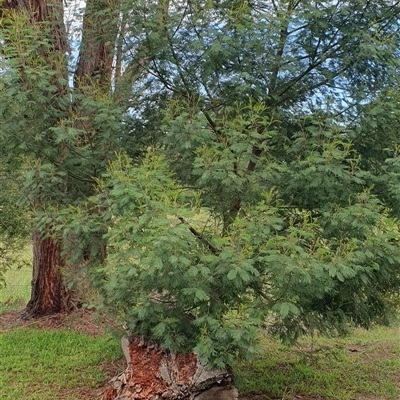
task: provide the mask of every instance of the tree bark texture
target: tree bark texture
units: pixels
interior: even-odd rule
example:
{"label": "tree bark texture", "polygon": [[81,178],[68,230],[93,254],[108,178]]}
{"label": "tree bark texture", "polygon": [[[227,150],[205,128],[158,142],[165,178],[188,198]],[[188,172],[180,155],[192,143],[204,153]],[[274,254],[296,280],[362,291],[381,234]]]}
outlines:
{"label": "tree bark texture", "polygon": [[64,261],[61,252],[61,244],[57,241],[50,237],[45,238],[41,238],[39,232],[34,232],[32,240],[33,244],[33,273],[31,297],[26,309],[26,314],[30,317],[35,317],[57,313],[70,311],[72,309],[71,294],[66,288],[63,281],[62,269],[64,266]]}
{"label": "tree bark texture", "polygon": [[[105,96],[111,93],[112,66],[118,29],[119,0],[87,0],[83,24],[83,30],[78,63],[75,73],[75,90],[87,91],[91,97],[94,89],[102,88],[101,94]],[[50,226],[47,232],[33,232],[33,274],[31,298],[29,302],[25,313],[26,317],[37,317],[48,314],[68,311],[73,308],[70,294],[64,286],[62,270],[66,263],[64,259],[61,243],[52,238]],[[68,83],[68,72],[66,55],[69,50],[68,40],[64,23],[64,7],[63,0],[0,0],[0,16],[10,16],[11,22],[15,13],[27,16],[29,23],[33,25],[38,24],[40,30],[49,42],[50,47],[43,47],[40,56],[47,60],[49,69],[55,72],[54,83],[58,88],[58,93],[60,97],[67,95],[70,90]],[[78,117],[74,127],[92,133],[91,121],[93,117],[78,104],[72,104]],[[35,207],[40,206],[44,211],[47,204],[41,204],[41,200],[37,199],[33,202]],[[68,148],[60,148],[61,152],[68,152]],[[81,126],[82,120],[86,121],[85,126]],[[93,182],[90,182],[90,190]]]}
{"label": "tree bark texture", "polygon": [[51,35],[53,50],[64,54],[68,48],[68,44],[65,27],[63,20],[63,0],[4,0],[0,5],[0,16],[2,16],[5,10],[11,10],[17,12],[22,12],[27,14],[31,23],[47,23],[51,30]]}
{"label": "tree bark texture", "polygon": [[175,354],[163,351],[157,344],[147,342],[143,339],[139,338],[130,341],[126,338],[122,338],[122,346],[128,365],[125,371],[111,380],[104,393],[103,400],[153,400],[172,399],[177,400],[181,399],[194,400],[237,400],[237,389],[232,385],[233,377],[232,371],[227,370],[207,370],[202,364],[195,353],[183,354]]}
{"label": "tree bark texture", "polygon": [[[119,26],[119,0],[87,0],[85,12],[83,20],[83,31],[77,67],[75,74],[75,87],[90,86],[95,83],[104,89],[107,94],[111,91],[111,84],[113,68],[113,62]],[[107,9],[107,13],[106,18],[104,13]]]}

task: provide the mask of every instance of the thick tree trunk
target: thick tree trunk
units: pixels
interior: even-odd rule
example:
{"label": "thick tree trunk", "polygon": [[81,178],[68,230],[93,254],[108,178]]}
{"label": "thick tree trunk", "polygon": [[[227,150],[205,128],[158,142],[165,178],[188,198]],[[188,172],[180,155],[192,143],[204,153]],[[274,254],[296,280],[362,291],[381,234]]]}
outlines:
{"label": "thick tree trunk", "polygon": [[[76,88],[87,86],[102,87],[105,94],[109,94],[111,90],[112,68],[115,49],[118,33],[119,22],[118,18],[119,6],[119,0],[87,0],[83,22],[83,27],[82,40],[80,48],[77,67],[74,78]],[[104,18],[104,10],[107,10],[107,18]]]}
{"label": "thick tree trunk", "polygon": [[62,312],[67,312],[72,309],[71,294],[66,288],[63,281],[62,269],[64,266],[64,261],[61,252],[61,244],[49,237],[45,238],[41,238],[39,232],[34,232],[32,240],[33,244],[33,274],[31,294],[31,298],[27,306],[25,314],[30,317],[35,317]]}
{"label": "thick tree trunk", "polygon": [[[51,31],[53,50],[64,54],[68,47],[65,26],[63,20],[63,0],[0,0],[0,17],[6,9],[27,14],[31,23],[48,23]],[[66,65],[61,69],[66,69]]]}
{"label": "thick tree trunk", "polygon": [[174,354],[162,351],[156,344],[147,342],[142,339],[129,340],[123,337],[122,346],[128,364],[125,372],[112,379],[104,393],[103,400],[151,400],[172,399],[177,400],[181,399],[206,400],[236,400],[238,395],[236,388],[232,385],[233,377],[232,371],[226,370],[207,370],[194,353],[186,354]]}

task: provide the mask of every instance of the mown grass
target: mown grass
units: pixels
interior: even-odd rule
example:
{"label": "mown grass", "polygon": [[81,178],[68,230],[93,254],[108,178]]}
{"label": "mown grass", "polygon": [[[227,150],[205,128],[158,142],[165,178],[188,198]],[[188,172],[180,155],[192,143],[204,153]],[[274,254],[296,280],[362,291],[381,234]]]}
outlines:
{"label": "mown grass", "polygon": [[7,400],[21,399],[30,400],[52,400],[60,398],[67,400],[75,400],[79,398],[75,389],[84,388],[89,389],[101,386],[106,378],[105,374],[101,368],[100,364],[121,358],[121,351],[118,341],[107,336],[99,337],[94,337],[74,331],[51,331],[20,328],[12,331],[0,333],[0,400]]}
{"label": "mown grass", "polygon": [[264,338],[260,354],[250,362],[240,363],[235,367],[237,379],[236,384],[244,397],[250,397],[255,393],[263,395],[268,399],[293,399],[298,398],[311,399],[319,398],[335,400],[368,399],[400,399],[400,330],[396,328],[387,328],[377,327],[369,331],[357,330],[345,338],[328,339],[322,338],[301,340],[298,346],[290,348],[271,338]]}
{"label": "mown grass", "polygon": [[[319,338],[315,340],[302,340],[297,347],[289,348],[270,338],[263,338],[260,354],[250,362],[238,364],[235,368],[237,378],[236,383],[243,398],[251,398],[256,394],[267,399],[330,399],[334,400],[367,399],[398,399],[400,378],[400,350],[399,329],[391,328],[376,328],[371,331],[356,331],[346,338],[334,339]],[[78,399],[76,389],[84,387],[88,389],[102,386],[106,377],[100,365],[121,358],[121,353],[118,341],[106,336],[95,337],[72,331],[48,331],[29,328],[20,328],[0,334],[0,400],[9,400],[20,398],[31,400],[47,400],[61,398],[68,400]]]}
{"label": "mown grass", "polygon": [[[103,366],[114,362],[122,357],[119,341],[107,335],[95,337],[71,330],[47,330],[28,327],[0,331],[0,400],[12,400],[16,399],[33,400],[52,400],[56,399],[71,400],[82,400],[85,393],[85,399],[91,398],[89,394],[93,388],[98,388],[105,384],[106,376]],[[23,309],[29,300],[32,271],[32,267],[29,263],[31,259],[31,247],[27,246],[21,253],[19,261],[26,261],[26,266],[12,268],[5,273],[6,287],[0,287],[0,317],[3,312]]]}

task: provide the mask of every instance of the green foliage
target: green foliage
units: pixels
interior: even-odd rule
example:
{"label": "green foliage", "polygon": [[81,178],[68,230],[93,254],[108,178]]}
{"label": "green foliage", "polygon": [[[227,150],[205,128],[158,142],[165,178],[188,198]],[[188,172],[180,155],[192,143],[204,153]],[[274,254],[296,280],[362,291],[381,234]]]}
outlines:
{"label": "green foliage", "polygon": [[[108,257],[97,271],[95,281],[107,306],[128,322],[131,335],[144,335],[175,351],[196,350],[207,364],[222,366],[254,348],[256,326],[264,323],[273,325],[276,332],[292,342],[304,333],[309,334],[319,331],[330,334],[344,331],[352,324],[364,326],[386,321],[390,314],[391,301],[398,293],[399,231],[391,210],[373,188],[373,173],[366,164],[357,142],[358,127],[349,122],[363,99],[377,97],[377,80],[384,86],[393,81],[394,50],[399,43],[393,11],[383,2],[345,2],[338,8],[327,2],[217,2],[188,2],[172,9],[163,9],[158,2],[138,2],[134,10],[124,3],[129,13],[126,47],[128,52],[134,49],[150,66],[132,86],[139,97],[131,103],[139,122],[131,125],[141,135],[147,126],[151,133],[162,131],[161,142],[147,153],[142,162],[121,157],[110,166],[99,187],[99,194],[86,203],[87,230],[101,229],[108,244]],[[129,66],[135,71],[135,59],[127,56]]]}
{"label": "green foliage", "polygon": [[[144,335],[161,343],[163,347],[177,351],[189,351],[196,349],[204,360],[212,362],[220,366],[232,361],[235,353],[246,354],[254,345],[255,326],[260,322],[256,316],[249,318],[247,285],[259,275],[243,253],[234,251],[229,241],[221,238],[213,244],[202,234],[198,237],[190,230],[189,225],[196,216],[195,197],[177,185],[168,170],[164,158],[150,153],[139,166],[133,166],[126,157],[121,157],[111,164],[109,175],[105,178],[101,194],[93,200],[102,211],[99,217],[109,227],[106,236],[108,244],[108,256],[106,264],[97,271],[97,283],[101,289],[106,305],[117,311],[122,319],[127,320],[131,335]],[[215,252],[209,250],[215,246]]]}
{"label": "green foliage", "polygon": [[92,222],[96,227],[103,221],[108,245],[108,256],[104,266],[98,269],[95,281],[103,295],[104,303],[127,322],[131,335],[143,335],[161,343],[164,348],[179,351],[196,350],[206,363],[219,366],[232,362],[234,356],[246,356],[254,348],[257,337],[256,326],[273,317],[274,330],[288,340],[296,340],[299,335],[318,331],[330,334],[344,331],[352,324],[368,327],[376,321],[384,322],[390,309],[387,295],[396,292],[399,286],[397,261],[400,255],[397,243],[400,237],[396,222],[389,217],[374,196],[367,192],[354,192],[346,205],[333,204],[314,216],[310,211],[285,206],[275,190],[258,194],[259,201],[242,199],[242,210],[225,229],[222,216],[205,206],[209,203],[207,185],[196,190],[182,187],[168,169],[165,158],[151,151],[141,164],[134,164],[123,155],[111,164],[98,196],[91,199],[91,207],[102,210]]}
{"label": "green foliage", "polygon": [[[24,14],[11,14],[9,23],[3,22],[2,36],[5,43],[2,50],[6,68],[2,74],[0,82],[0,93],[3,100],[0,107],[1,128],[0,133],[2,139],[4,156],[13,159],[20,155],[28,165],[26,188],[31,203],[70,204],[92,193],[95,178],[104,172],[107,162],[121,145],[125,133],[121,127],[123,109],[116,105],[111,93],[105,93],[101,84],[82,85],[74,89],[68,85],[65,55],[51,52],[51,41],[45,25],[31,24]],[[21,36],[27,38],[20,42]]]}
{"label": "green foliage", "polygon": [[[170,3],[146,0],[120,3],[125,22],[121,54],[126,72],[108,94],[101,83],[69,89],[62,69],[48,68],[49,63],[59,66],[60,60],[41,56],[52,48],[41,30],[29,30],[28,20],[17,20],[2,31],[7,43],[2,50],[9,63],[1,76],[0,137],[5,144],[4,156],[23,156],[27,168],[25,194],[35,214],[35,227],[64,237],[65,249],[75,264],[86,260],[105,305],[126,324],[132,336],[143,335],[176,352],[196,350],[207,364],[222,366],[254,350],[257,326],[268,323],[284,338],[294,341],[303,333],[339,333],[354,325],[368,327],[377,322],[387,322],[399,291],[398,165],[397,97],[387,88],[397,82],[399,5],[388,6],[387,1],[344,1],[338,6],[329,1],[210,1]],[[104,5],[95,13],[107,15]],[[386,109],[390,118],[381,115]]]}
{"label": "green foliage", "polygon": [[399,151],[399,139],[397,129],[399,118],[399,109],[398,105],[399,93],[390,89],[381,92],[377,98],[362,109],[362,117],[359,124],[356,128],[356,134],[354,140],[355,145],[362,157],[363,168],[367,169],[371,173],[369,179],[374,192],[392,211],[393,215],[398,216],[400,211],[399,206]]}
{"label": "green foliage", "polygon": [[[132,19],[128,29],[127,49],[140,49],[143,44],[141,33],[146,32],[145,40],[146,54],[153,62],[147,82],[155,90],[162,88],[175,97],[185,98],[192,102],[199,102],[205,111],[216,110],[220,107],[231,106],[237,101],[244,104],[250,99],[263,100],[267,105],[292,107],[296,110],[321,108],[330,112],[337,109],[345,110],[347,100],[365,98],[390,83],[396,63],[393,57],[398,41],[397,22],[398,4],[390,8],[384,0],[372,3],[367,1],[345,1],[340,3],[340,7],[328,1],[309,2],[277,1],[223,1],[213,2],[203,0],[194,3],[187,1],[170,8],[160,15],[159,1],[136,1],[134,9],[124,1]],[[135,59],[128,54],[128,58],[134,65]]]}
{"label": "green foliage", "polygon": [[[30,229],[39,230],[43,236],[54,235],[57,231],[55,221],[62,207],[79,204],[94,192],[97,177],[105,171],[107,162],[114,157],[115,150],[120,148],[124,140],[125,130],[121,128],[123,109],[117,105],[111,93],[107,93],[99,83],[80,85],[78,89],[69,87],[66,54],[53,50],[53,39],[47,23],[32,23],[24,13],[9,12],[1,19],[2,61],[3,65],[0,77],[0,118],[1,162],[10,166],[5,179],[13,181],[12,168],[22,171],[13,194],[5,184],[2,194],[11,203],[16,201],[31,211]],[[71,263],[82,259],[84,243],[71,236],[66,242],[64,253]],[[102,246],[101,235],[93,234],[90,239],[97,249]],[[10,214],[8,222],[17,229],[17,220],[13,224]],[[76,242],[83,246],[72,250]]]}

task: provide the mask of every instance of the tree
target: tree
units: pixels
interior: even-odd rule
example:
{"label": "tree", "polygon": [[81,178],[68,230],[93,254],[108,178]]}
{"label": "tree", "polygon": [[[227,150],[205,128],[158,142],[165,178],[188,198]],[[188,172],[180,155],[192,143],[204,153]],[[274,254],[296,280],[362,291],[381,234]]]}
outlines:
{"label": "tree", "polygon": [[[399,282],[397,210],[373,185],[376,181],[389,180],[385,151],[365,153],[374,137],[366,124],[376,118],[375,106],[382,107],[382,97],[396,80],[399,3],[379,2],[284,1],[266,2],[145,2],[138,1],[125,28],[127,62],[144,72],[133,86],[136,96],[132,104],[137,119],[161,138],[142,161],[122,157],[111,164],[99,192],[86,207],[101,210],[99,217],[107,225],[108,258],[98,274],[98,284],[106,304],[126,322],[132,337],[143,335],[161,343],[164,348],[180,352],[195,349],[209,365],[224,366],[253,347],[255,328],[268,320],[285,339],[294,340],[303,333],[344,331],[350,325],[364,326],[387,321],[391,313],[390,299],[398,294]],[[144,57],[130,58],[128,49],[134,49]],[[164,28],[160,31],[160,8]]]}
{"label": "tree", "polygon": [[[62,30],[62,2],[54,3],[54,7],[36,2],[29,3],[9,2],[4,2],[1,11],[2,21],[6,23],[9,42],[15,44],[19,41],[20,47],[14,46],[6,56],[12,60],[15,75],[14,79],[20,79],[21,84],[17,90],[24,88],[18,95],[29,95],[29,86],[44,82],[35,81],[34,67],[45,67],[39,58],[40,54],[44,59],[49,58],[51,51],[55,56],[51,56],[51,62],[59,66],[54,77],[60,83],[49,90],[42,90],[42,99],[29,99],[45,103],[49,101],[48,96],[62,96],[66,87],[66,64],[64,64],[66,48],[65,34]],[[66,291],[61,280],[61,245],[51,238],[42,238],[35,228],[32,236],[33,242],[33,265],[34,269],[32,291],[32,297],[27,309],[34,315],[61,311],[68,307],[64,300]],[[36,27],[28,32],[24,27],[29,23],[44,24],[50,20],[54,22],[50,30],[49,40],[45,42],[42,38]],[[22,33],[28,33],[31,40],[38,39],[37,43],[24,46],[21,39]],[[25,103],[25,110],[18,109],[17,114],[21,113],[27,121],[32,116],[31,111]],[[31,204],[34,208],[40,200],[32,197]],[[10,78],[11,72],[6,70],[5,75]],[[17,149],[20,143],[12,143]],[[26,110],[29,116],[23,115]],[[18,12],[24,15],[18,17]],[[12,10],[7,13],[6,8]],[[45,78],[51,79],[49,75]]]}
{"label": "tree", "polygon": [[[6,68],[2,78],[2,134],[14,154],[24,154],[30,166],[28,192],[37,212],[35,231],[46,234],[37,240],[62,244],[61,254],[76,255],[73,265],[89,253],[91,258],[107,243],[107,253],[93,262],[94,283],[102,295],[104,304],[127,325],[132,339],[141,336],[159,343],[163,349],[181,352],[196,350],[206,365],[225,366],[254,347],[258,326],[265,324],[291,341],[303,333],[343,331],[349,324],[366,326],[388,319],[390,301],[399,289],[397,210],[375,183],[386,182],[393,192],[397,169],[388,170],[384,148],[375,156],[364,149],[377,141],[369,128],[373,122],[378,134],[386,121],[374,122],[374,112],[396,80],[400,4],[384,1],[212,1],[126,1],[114,2],[87,2],[78,64],[73,78],[74,88],[69,88],[65,55],[60,46],[60,14],[43,13],[40,6],[32,1],[33,13],[8,14],[10,23],[4,31]],[[32,118],[46,106],[43,120]],[[78,243],[81,251],[72,250]]]}
{"label": "tree", "polygon": [[[6,144],[9,158],[24,157],[29,169],[25,185],[25,195],[36,218],[33,227],[33,270],[32,293],[26,312],[28,316],[36,316],[63,311],[68,311],[75,305],[70,292],[66,287],[63,277],[70,266],[68,250],[78,242],[72,237],[63,242],[56,234],[55,218],[60,208],[78,201],[92,192],[96,177],[100,174],[107,161],[107,155],[113,152],[113,143],[109,140],[120,116],[119,109],[112,106],[111,91],[111,63],[113,56],[113,43],[117,34],[117,16],[114,11],[119,4],[107,2],[87,2],[83,25],[84,29],[77,66],[74,76],[75,88],[70,87],[67,55],[69,45],[63,19],[64,15],[63,0],[39,1],[33,0],[28,2],[4,1],[1,6],[2,34],[5,44],[2,51],[5,66],[2,77],[2,141]],[[109,17],[106,21],[99,22],[105,6]],[[78,240],[83,255],[85,242]],[[79,258],[75,253],[75,261]]]}
{"label": "tree", "polygon": [[362,156],[361,160],[363,167],[371,172],[370,180],[369,184],[373,187],[373,191],[390,210],[393,216],[399,216],[398,178],[399,174],[398,154],[399,142],[397,130],[399,115],[399,109],[398,105],[399,95],[397,89],[392,89],[398,87],[398,83],[393,82],[392,87],[384,90],[371,102],[361,111],[362,118],[360,122],[355,128],[356,134],[354,139],[354,143],[358,151]]}

